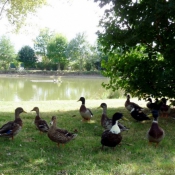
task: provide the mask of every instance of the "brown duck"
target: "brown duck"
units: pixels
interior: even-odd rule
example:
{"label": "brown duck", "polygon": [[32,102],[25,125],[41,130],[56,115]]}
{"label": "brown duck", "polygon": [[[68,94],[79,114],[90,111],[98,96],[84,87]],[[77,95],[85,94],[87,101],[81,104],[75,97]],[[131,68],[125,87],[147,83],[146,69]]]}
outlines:
{"label": "brown duck", "polygon": [[81,98],[77,101],[81,101],[82,103],[79,110],[80,114],[84,120],[85,121],[90,121],[90,120],[93,116],[93,115],[92,111],[88,108],[86,108],[85,103],[85,98],[83,97],[79,97]]}
{"label": "brown duck", "polygon": [[127,98],[125,102],[125,107],[130,113],[132,109],[135,108],[142,110],[143,108],[139,106],[139,105],[135,103],[130,101],[130,95],[127,95]]}
{"label": "brown duck", "polygon": [[19,107],[15,109],[15,119],[14,121],[10,121],[2,126],[0,129],[0,137],[5,137],[12,138],[13,141],[14,137],[14,136],[18,134],[22,127],[23,122],[22,121],[20,117],[21,112],[22,113],[27,113],[22,109],[24,108]]}
{"label": "brown duck", "polygon": [[159,142],[162,141],[163,137],[164,139],[165,134],[164,130],[160,127],[159,127],[158,123],[158,119],[159,113],[157,110],[153,110],[152,112],[153,118],[154,118],[150,129],[148,130],[147,135],[147,136],[149,143],[156,143],[156,146],[158,146]]}
{"label": "brown duck", "polygon": [[[105,129],[111,129],[112,127],[112,119],[108,118],[107,113],[107,104],[105,103],[100,103],[102,104],[98,107],[100,108],[100,106],[103,110],[101,118],[101,126]],[[130,129],[126,127],[125,126],[118,122],[118,125],[121,131],[122,133],[122,131],[126,131]],[[123,116],[122,119],[124,119]]]}
{"label": "brown duck", "polygon": [[49,128],[48,135],[49,139],[52,140],[52,141],[57,143],[59,147],[59,144],[62,144],[63,145],[72,140],[76,138],[77,136],[77,134],[71,133],[64,129],[57,128],[56,118],[54,115],[51,120],[51,127]]}
{"label": "brown duck", "polygon": [[49,127],[46,121],[42,119],[41,118],[39,112],[39,108],[38,107],[34,107],[31,111],[35,111],[36,112],[36,116],[34,121],[35,125],[40,132],[41,133],[48,132],[49,128]]}

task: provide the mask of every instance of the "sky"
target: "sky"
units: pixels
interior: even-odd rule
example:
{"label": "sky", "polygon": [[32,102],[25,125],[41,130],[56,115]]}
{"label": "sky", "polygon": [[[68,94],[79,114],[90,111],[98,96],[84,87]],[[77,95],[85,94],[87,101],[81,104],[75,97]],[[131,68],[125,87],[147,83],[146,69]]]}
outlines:
{"label": "sky", "polygon": [[5,35],[9,37],[12,43],[15,47],[16,52],[20,50],[22,46],[28,45],[33,48],[33,40],[38,36],[40,29],[47,27],[52,31],[63,34],[69,41],[77,35],[75,34],[85,32],[87,36],[88,41],[93,44],[97,38],[96,34],[95,34],[98,29],[98,24],[100,19],[104,12],[104,10],[99,7],[97,3],[92,0],[71,0],[69,3],[65,0],[48,0],[49,5],[45,6],[38,10],[35,16],[29,16],[27,19],[27,26],[22,28],[18,34],[11,33],[11,31],[7,22],[4,18],[0,20],[0,35]]}

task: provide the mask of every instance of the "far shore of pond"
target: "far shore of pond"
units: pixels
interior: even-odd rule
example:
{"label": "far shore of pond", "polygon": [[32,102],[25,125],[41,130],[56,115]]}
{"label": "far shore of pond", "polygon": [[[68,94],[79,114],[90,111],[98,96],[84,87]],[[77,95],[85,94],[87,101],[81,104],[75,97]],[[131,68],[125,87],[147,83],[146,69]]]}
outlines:
{"label": "far shore of pond", "polygon": [[53,72],[47,73],[49,72],[45,73],[25,73],[27,72],[13,73],[10,72],[6,73],[0,73],[0,77],[42,77],[40,78],[45,77],[52,78],[61,77],[67,78],[65,77],[72,78],[88,78],[86,79],[91,78],[107,78],[102,75],[97,73],[93,74],[95,73],[90,74],[78,73],[51,73]]}

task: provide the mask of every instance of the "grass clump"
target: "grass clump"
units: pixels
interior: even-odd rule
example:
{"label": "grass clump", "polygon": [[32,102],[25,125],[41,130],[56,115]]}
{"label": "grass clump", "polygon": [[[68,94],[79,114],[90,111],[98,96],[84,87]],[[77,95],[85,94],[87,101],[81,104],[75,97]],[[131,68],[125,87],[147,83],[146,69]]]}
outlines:
{"label": "grass clump", "polygon": [[[90,175],[139,175],[143,174],[150,175],[173,175],[175,170],[175,154],[174,143],[175,139],[173,130],[175,122],[171,117],[167,119],[161,118],[159,120],[159,125],[164,129],[166,134],[164,139],[157,148],[153,145],[148,145],[148,142],[146,138],[146,133],[152,122],[140,123],[131,118],[130,114],[124,107],[124,101],[112,99],[114,100],[86,100],[87,106],[93,111],[94,116],[91,122],[89,123],[82,122],[79,112],[80,103],[72,100],[68,101],[56,101],[34,102],[19,102],[15,103],[11,102],[0,102],[1,107],[0,122],[0,127],[5,123],[14,119],[14,111],[16,107],[21,107],[29,113],[26,114],[22,113],[21,115],[24,125],[21,131],[14,139],[14,141],[4,138],[0,138],[0,161],[0,173],[5,175],[12,174],[17,174],[21,175],[26,174],[38,175],[53,174],[62,174],[79,175],[83,174]],[[108,114],[110,118],[115,111],[122,112],[129,121],[120,121],[125,125],[130,128],[130,131],[122,133],[123,138],[121,146],[117,146],[114,150],[107,147],[102,151],[100,142],[103,129],[100,124],[100,119],[102,110],[96,108],[103,102],[107,103],[108,107]],[[63,147],[61,146],[58,148],[56,143],[52,142],[47,136],[47,134],[40,134],[38,130],[36,130],[34,123],[35,113],[30,112],[34,106],[38,106],[40,109],[40,116],[49,123],[53,115],[57,116],[57,127],[64,128],[71,132],[78,131],[78,136]]]}

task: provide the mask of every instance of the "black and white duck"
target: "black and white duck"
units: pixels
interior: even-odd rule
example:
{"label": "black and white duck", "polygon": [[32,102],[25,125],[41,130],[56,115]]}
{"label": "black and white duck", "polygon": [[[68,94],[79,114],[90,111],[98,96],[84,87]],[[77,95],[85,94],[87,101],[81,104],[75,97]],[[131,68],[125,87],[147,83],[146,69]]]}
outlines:
{"label": "black and white duck", "polygon": [[104,146],[111,147],[115,148],[122,140],[121,130],[120,129],[118,125],[118,121],[123,117],[123,114],[122,113],[118,113],[118,112],[114,114],[112,118],[112,128],[108,130],[106,130],[102,133],[101,140],[102,148],[103,150]]}
{"label": "black and white duck", "polygon": [[141,121],[140,122],[147,120],[150,120],[150,116],[149,118],[140,108],[135,107],[131,109],[133,110],[130,111],[130,115],[137,121]]}

